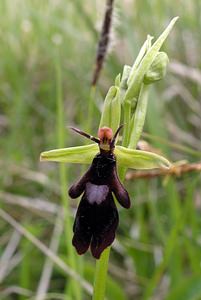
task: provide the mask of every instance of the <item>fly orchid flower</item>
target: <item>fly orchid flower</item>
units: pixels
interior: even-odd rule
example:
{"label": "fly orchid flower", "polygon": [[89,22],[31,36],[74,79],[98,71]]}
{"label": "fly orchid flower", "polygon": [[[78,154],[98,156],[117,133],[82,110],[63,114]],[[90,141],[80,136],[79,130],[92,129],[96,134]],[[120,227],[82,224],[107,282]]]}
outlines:
{"label": "fly orchid flower", "polygon": [[118,212],[114,201],[113,194],[121,205],[125,208],[130,208],[130,199],[128,193],[119,179],[117,172],[116,160],[120,167],[121,166],[134,168],[138,169],[162,167],[168,168],[170,164],[166,159],[154,153],[137,150],[128,149],[120,146],[115,146],[117,136],[122,126],[120,126],[113,137],[112,129],[108,127],[103,127],[98,130],[98,138],[92,136],[76,128],[71,127],[72,130],[90,139],[96,143],[90,145],[49,151],[41,153],[41,160],[57,161],[62,162],[85,163],[91,163],[90,167],[77,183],[73,184],[69,190],[69,197],[76,198],[82,195],[82,197],[77,211],[73,228],[74,234],[72,242],[79,254],[85,253],[90,245],[92,254],[97,260],[105,248],[111,245],[115,237],[115,233],[119,222]]}

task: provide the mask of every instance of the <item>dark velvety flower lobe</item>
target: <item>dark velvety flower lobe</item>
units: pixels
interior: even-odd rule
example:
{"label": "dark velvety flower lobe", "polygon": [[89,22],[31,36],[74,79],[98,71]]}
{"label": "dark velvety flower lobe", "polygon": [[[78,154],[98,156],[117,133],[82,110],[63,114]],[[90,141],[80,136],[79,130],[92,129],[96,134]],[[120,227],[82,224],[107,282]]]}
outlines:
{"label": "dark velvety flower lobe", "polygon": [[93,256],[98,259],[105,248],[112,244],[115,237],[115,232],[117,228],[119,219],[117,209],[114,202],[111,192],[109,192],[105,200],[98,205],[96,201],[92,204],[89,203],[85,193],[82,198],[79,205],[76,216],[73,231],[74,231],[73,244],[79,254],[85,253],[88,249],[91,243],[91,251]]}

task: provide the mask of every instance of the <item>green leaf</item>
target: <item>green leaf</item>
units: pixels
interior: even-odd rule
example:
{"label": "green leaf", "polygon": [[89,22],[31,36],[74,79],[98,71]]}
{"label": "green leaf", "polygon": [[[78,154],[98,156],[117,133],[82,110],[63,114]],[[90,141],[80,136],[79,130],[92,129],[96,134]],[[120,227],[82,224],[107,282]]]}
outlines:
{"label": "green leaf", "polygon": [[177,299],[188,300],[197,300],[201,299],[201,276],[199,275],[197,275],[192,277],[181,281],[181,283],[174,288],[173,289],[170,293],[165,300],[173,300]]}
{"label": "green leaf", "polygon": [[42,152],[40,156],[40,160],[43,161],[49,161],[60,162],[73,163],[86,164],[90,164],[92,161],[95,155],[99,152],[99,148],[97,144],[91,144],[89,145],[81,146],[65,148],[58,149]]}
{"label": "green leaf", "polygon": [[169,168],[171,164],[170,163],[167,159],[157,154],[150,152],[138,150],[129,149],[121,146],[116,146],[114,153],[115,153],[117,160],[119,166],[122,166],[127,168],[140,169],[164,168]]}

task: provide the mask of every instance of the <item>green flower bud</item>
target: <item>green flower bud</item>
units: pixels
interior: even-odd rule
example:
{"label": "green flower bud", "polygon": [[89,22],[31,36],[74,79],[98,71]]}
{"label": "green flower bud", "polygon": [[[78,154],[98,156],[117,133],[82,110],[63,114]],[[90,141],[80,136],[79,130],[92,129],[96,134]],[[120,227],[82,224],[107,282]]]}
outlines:
{"label": "green flower bud", "polygon": [[130,75],[131,67],[127,65],[124,65],[123,71],[120,84],[120,102],[123,104],[125,94],[128,87],[127,82]]}
{"label": "green flower bud", "polygon": [[115,133],[120,124],[121,108],[121,104],[119,94],[119,88],[115,86],[112,86],[109,90],[106,96],[104,103],[103,111],[101,116],[101,120],[99,126],[100,128],[105,126],[110,127]]}
{"label": "green flower bud", "polygon": [[146,84],[150,84],[160,80],[164,77],[166,73],[167,65],[169,61],[167,54],[164,52],[159,52],[154,60],[146,74],[145,74],[143,82]]}
{"label": "green flower bud", "polygon": [[120,89],[125,90],[127,90],[128,87],[127,82],[130,75],[131,69],[131,67],[127,65],[125,65],[123,69],[123,72],[120,85]]}

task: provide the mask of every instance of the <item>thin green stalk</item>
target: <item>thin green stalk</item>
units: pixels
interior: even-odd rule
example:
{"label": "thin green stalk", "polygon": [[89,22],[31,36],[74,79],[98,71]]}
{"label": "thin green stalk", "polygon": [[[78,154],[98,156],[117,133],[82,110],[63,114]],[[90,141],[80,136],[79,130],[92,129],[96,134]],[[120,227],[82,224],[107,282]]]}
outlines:
{"label": "thin green stalk", "polygon": [[[31,246],[29,241],[25,240],[23,240],[21,244],[21,252],[23,256],[23,259],[21,265],[19,277],[19,285],[21,288],[28,289],[30,288],[31,277],[30,274],[31,276],[30,268],[31,270],[30,257],[30,250]],[[26,300],[26,298],[24,295],[20,295],[19,299],[22,300]]]}
{"label": "thin green stalk", "polygon": [[[70,215],[70,210],[69,201],[66,188],[68,185],[68,175],[66,170],[66,166],[61,162],[59,170],[61,190],[61,196],[64,213],[64,220],[65,224],[64,228],[67,252],[68,252],[69,264],[75,271],[77,269],[75,257],[72,246],[71,242],[72,238],[72,221]],[[59,59],[59,55],[57,55],[56,66],[56,84],[57,94],[56,98],[57,104],[57,131],[58,147],[60,148],[64,147],[65,141],[64,113],[63,97],[62,92],[62,76],[60,63]],[[77,300],[81,300],[81,289],[79,284],[73,280],[71,281],[72,287],[72,297]]]}
{"label": "thin green stalk", "polygon": [[95,274],[94,287],[93,300],[103,300],[104,298],[105,293],[106,285],[107,274],[108,266],[110,251],[111,247],[107,247],[101,255],[100,259],[96,261],[96,270]]}

